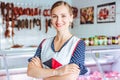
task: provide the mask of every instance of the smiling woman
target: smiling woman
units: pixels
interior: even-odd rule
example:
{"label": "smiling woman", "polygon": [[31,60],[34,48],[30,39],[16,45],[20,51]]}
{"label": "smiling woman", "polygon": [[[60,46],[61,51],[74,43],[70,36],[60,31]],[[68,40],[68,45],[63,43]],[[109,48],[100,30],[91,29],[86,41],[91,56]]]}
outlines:
{"label": "smiling woman", "polygon": [[[59,29],[66,30],[69,29],[69,25],[70,25],[70,23],[72,23],[73,20],[73,13],[72,13],[72,8],[66,4],[58,4],[58,5],[55,5],[51,8],[51,19],[52,19],[52,24],[57,29],[57,31],[59,31]],[[60,7],[59,5],[61,5]],[[66,29],[64,29],[65,27]],[[62,10],[61,10],[62,9]],[[60,28],[59,27],[60,27]],[[59,29],[58,29],[59,28]]]}
{"label": "smiling woman", "polygon": [[59,1],[54,4],[53,5],[51,9],[51,23],[54,27],[55,28],[57,33],[56,36],[55,36],[48,38],[44,39],[40,44],[38,48],[34,57],[30,58],[29,61],[27,72],[28,76],[30,76],[36,78],[41,78],[44,80],[75,80],[77,79],[79,75],[84,75],[87,71],[86,67],[84,66],[85,54],[85,45],[84,41],[78,38],[70,33],[69,28],[73,20],[73,14],[72,7],[67,3],[63,1]]}

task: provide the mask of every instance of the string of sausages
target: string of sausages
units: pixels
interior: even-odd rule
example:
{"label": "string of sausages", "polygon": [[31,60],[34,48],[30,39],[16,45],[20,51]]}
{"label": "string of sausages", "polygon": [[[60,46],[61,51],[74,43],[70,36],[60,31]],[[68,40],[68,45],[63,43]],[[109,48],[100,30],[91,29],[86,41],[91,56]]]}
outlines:
{"label": "string of sausages", "polygon": [[15,27],[19,30],[27,28],[25,29],[31,29],[35,27],[36,26],[40,27],[39,28],[40,31],[41,29],[41,19],[37,18],[31,19],[26,19],[28,18],[24,19],[18,19],[16,24]]}
{"label": "string of sausages", "polygon": [[[37,8],[24,8],[16,6],[12,3],[10,3],[0,2],[0,6],[2,17],[3,15],[3,20],[2,24],[6,24],[6,29],[5,34],[4,34],[7,39],[7,37],[9,38],[12,33],[12,37],[13,37],[15,33],[14,32],[14,28],[17,28],[19,30],[26,28],[27,29],[31,29],[35,27],[36,26],[40,27],[39,28],[40,31],[41,29],[41,20],[40,18],[26,19],[28,18],[24,19],[19,19],[17,18],[23,15],[32,16],[41,15],[41,11],[42,13],[41,9]],[[46,27],[45,33],[49,32],[48,31],[48,27],[51,27],[51,19],[49,18],[50,16],[50,9],[44,9],[43,12],[43,14],[42,14],[45,18],[45,29]],[[74,16],[72,17],[76,18],[78,13],[78,9],[75,7],[71,7],[73,8],[73,12]],[[10,20],[12,24],[10,26],[9,22]],[[73,23],[70,25],[72,25],[71,27],[73,28]]]}
{"label": "string of sausages", "polygon": [[[21,20],[17,20],[18,17],[22,15],[32,16],[41,15],[41,9],[37,8],[24,8],[16,6],[15,7],[13,3],[10,3],[0,2],[0,6],[2,17],[3,15],[3,19],[2,22],[3,20],[2,24],[6,24],[6,30],[4,34],[6,38],[9,38],[11,34],[10,35],[10,30],[12,27],[12,35],[13,37],[15,33],[14,32],[14,26],[15,28],[18,22],[19,25],[20,21]],[[18,29],[21,28],[23,29],[24,27],[28,28],[28,23],[29,25],[27,18],[26,20],[22,20],[22,25],[21,23],[19,27],[18,25]],[[38,23],[42,23],[38,21],[42,21],[41,20],[37,20],[37,26],[38,24]],[[9,23],[11,20],[12,24],[10,25]],[[31,21],[30,21],[31,23],[33,22]],[[40,29],[41,31],[41,28]]]}

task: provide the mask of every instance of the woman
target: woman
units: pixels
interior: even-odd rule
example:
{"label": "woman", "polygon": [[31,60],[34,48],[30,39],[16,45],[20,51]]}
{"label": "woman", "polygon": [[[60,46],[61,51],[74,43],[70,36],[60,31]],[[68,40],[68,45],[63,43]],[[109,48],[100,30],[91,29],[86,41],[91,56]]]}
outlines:
{"label": "woman", "polygon": [[73,16],[72,7],[67,3],[63,1],[58,1],[52,6],[51,11],[51,22],[55,29],[56,29],[57,33],[55,37],[51,37],[43,40],[39,46],[34,57],[30,59],[30,61],[28,65],[28,69],[27,72],[28,76],[34,77],[37,78],[41,78],[44,80],[76,80],[80,74],[81,75],[82,75],[86,73],[87,71],[86,67],[84,66],[85,52],[85,45],[83,41],[78,38],[74,36],[70,33],[69,28],[73,20]]}

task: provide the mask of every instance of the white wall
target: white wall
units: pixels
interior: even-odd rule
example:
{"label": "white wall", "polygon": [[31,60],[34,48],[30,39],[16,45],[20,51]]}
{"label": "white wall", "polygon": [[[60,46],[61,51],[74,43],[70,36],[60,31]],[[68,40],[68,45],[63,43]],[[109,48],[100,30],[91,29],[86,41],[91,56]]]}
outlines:
{"label": "white wall", "polygon": [[[79,11],[78,12],[78,17],[74,20],[75,24],[74,22],[74,27],[71,31],[73,34],[81,38],[82,37],[88,37],[98,35],[115,36],[120,34],[120,25],[119,27],[120,23],[119,24],[120,20],[120,8],[119,10],[120,4],[120,0],[64,0],[66,1],[73,5],[73,6],[77,7]],[[42,17],[42,29],[40,32],[37,27],[31,30],[27,29],[25,29],[18,31],[19,30],[15,29],[15,36],[13,37],[15,45],[16,44],[22,44],[26,46],[31,45],[38,45],[43,38],[50,36],[54,36],[56,32],[55,32],[54,28],[49,28],[47,35],[45,32],[45,24],[44,17]],[[115,1],[116,3],[116,22],[114,23],[104,23],[98,24],[96,19],[97,5],[110,2],[112,2]],[[43,8],[41,9],[47,8],[45,7],[49,7],[55,2],[59,0],[45,0],[47,1],[39,0],[34,0],[36,1],[32,0],[0,0],[0,1],[11,2],[16,3],[14,4],[19,5],[26,6],[25,4],[29,4],[30,5],[26,5],[28,6],[32,5],[34,7],[39,6]],[[94,20],[94,24],[88,24],[80,25],[80,20],[79,15],[80,17],[80,8],[88,7],[90,6],[94,6],[94,16],[95,16]],[[3,47],[9,47],[9,44],[11,47],[11,39],[5,39],[4,36],[4,32],[1,31],[0,35],[0,37],[2,33],[2,36],[0,40],[2,41],[0,41],[2,46],[0,46],[0,48]],[[5,25],[2,25],[0,24],[3,28],[4,31],[5,29]]]}
{"label": "white wall", "polygon": [[[41,32],[37,26],[33,29],[29,30],[31,29],[23,29],[19,31],[15,28],[14,30],[15,32],[15,36],[13,38],[15,44],[23,45],[26,46],[35,45],[39,45],[39,44],[43,38],[49,37],[50,36],[54,36],[56,33],[54,28],[49,28],[47,33],[45,33],[45,17],[41,16],[40,15],[42,22],[42,28]],[[40,6],[40,9],[45,10],[43,9],[50,8],[53,3],[57,1],[60,1],[58,0],[44,0],[46,1],[40,0],[0,0],[0,1],[7,2],[5,3],[10,2],[15,3],[13,4],[17,6],[28,7],[34,7],[38,6],[36,7]],[[4,37],[5,25],[2,25],[2,21],[1,20],[2,20],[2,16],[0,16],[0,45],[0,49],[3,49],[11,47],[12,44],[13,46],[12,42],[12,38],[7,39],[7,38]],[[64,0],[66,1],[71,4],[71,0]],[[27,18],[29,18],[28,16]]]}
{"label": "white wall", "polygon": [[[75,23],[74,30],[73,28],[72,32],[79,37],[89,37],[97,35],[102,35],[111,36],[115,36],[120,35],[120,25],[119,27],[120,23],[120,8],[119,10],[120,4],[120,0],[72,0],[73,5],[72,3],[72,5],[78,8],[78,11],[79,9],[77,20],[76,18],[74,25]],[[115,1],[116,3],[116,22],[114,23],[97,23],[97,15],[96,17],[97,13],[96,15],[97,9],[97,5],[103,4],[106,3],[113,2]],[[80,17],[80,8],[89,7],[91,6],[94,6],[94,24],[84,24],[82,25],[78,22],[80,22],[79,15]]]}
{"label": "white wall", "polygon": [[[34,0],[36,1],[32,0],[0,0],[0,1],[7,2],[11,2],[17,5],[21,5],[22,4],[24,8],[25,3],[26,4],[34,6],[40,5],[41,6],[45,6],[50,5],[50,6],[55,2],[60,0],[44,0],[46,1],[40,0]],[[71,0],[65,0],[66,1],[71,4]],[[63,1],[64,1],[64,0],[63,0]]]}

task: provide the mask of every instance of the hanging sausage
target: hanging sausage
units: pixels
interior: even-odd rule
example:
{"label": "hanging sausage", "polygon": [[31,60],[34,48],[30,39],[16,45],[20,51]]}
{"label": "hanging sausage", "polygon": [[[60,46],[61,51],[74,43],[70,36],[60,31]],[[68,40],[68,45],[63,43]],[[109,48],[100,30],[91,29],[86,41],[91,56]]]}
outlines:
{"label": "hanging sausage", "polygon": [[6,3],[6,10],[7,10],[6,14],[10,14],[8,15],[11,16],[13,7],[14,7],[13,3]]}
{"label": "hanging sausage", "polygon": [[13,13],[14,15],[13,10],[14,6],[13,3],[9,3],[9,14],[8,12],[9,16],[9,18],[11,22],[14,18],[12,17],[14,16]]}
{"label": "hanging sausage", "polygon": [[23,8],[21,6],[19,9],[19,15],[23,15]]}
{"label": "hanging sausage", "polygon": [[15,33],[14,32],[15,22],[16,21],[12,20],[12,26],[11,24],[12,30],[12,37],[13,37]]}
{"label": "hanging sausage", "polygon": [[21,21],[21,29],[25,28],[25,20],[23,18]]}
{"label": "hanging sausage", "polygon": [[19,18],[19,8],[18,7],[14,7],[13,12],[14,10],[14,15],[16,20],[18,16]]}
{"label": "hanging sausage", "polygon": [[39,15],[41,15],[41,9],[39,9]]}
{"label": "hanging sausage", "polygon": [[46,17],[45,22],[46,27],[45,25],[46,29],[45,33],[49,32],[48,31],[48,19]]}
{"label": "hanging sausage", "polygon": [[4,12],[6,4],[5,6],[5,2],[1,2],[1,13],[3,17],[2,23],[4,24],[5,16],[5,12]]}
{"label": "hanging sausage", "polygon": [[6,16],[6,29],[4,34],[5,36],[5,38],[10,38],[10,33],[9,22],[9,18],[10,17]]}
{"label": "hanging sausage", "polygon": [[50,9],[45,9],[43,12],[43,16],[50,16]]}
{"label": "hanging sausage", "polygon": [[5,38],[10,38],[10,33],[9,24],[10,23],[6,22],[6,30],[4,36],[5,34]]}
{"label": "hanging sausage", "polygon": [[33,27],[33,20],[32,19],[28,20],[30,21],[30,29],[34,28]]}
{"label": "hanging sausage", "polygon": [[43,16],[47,16],[47,11],[46,8],[43,12]]}
{"label": "hanging sausage", "polygon": [[72,7],[73,11],[73,18],[76,18],[78,13],[78,9],[76,7]]}
{"label": "hanging sausage", "polygon": [[41,30],[41,20],[39,19],[36,20],[36,25],[39,26],[39,30]]}
{"label": "hanging sausage", "polygon": [[36,19],[34,17],[33,22],[33,29],[35,27],[36,23]]}
{"label": "hanging sausage", "polygon": [[26,8],[26,15],[30,15],[30,8]]}
{"label": "hanging sausage", "polygon": [[38,15],[39,14],[38,9],[39,8],[34,8],[34,15]]}
{"label": "hanging sausage", "polygon": [[33,11],[34,13],[33,8],[31,8],[30,11],[30,16],[33,16],[34,15]]}
{"label": "hanging sausage", "polygon": [[1,12],[3,16],[5,15],[4,12],[5,7],[5,5],[6,7],[5,2],[1,2]]}
{"label": "hanging sausage", "polygon": [[7,3],[6,4],[6,14],[4,15],[10,15],[9,12],[10,8],[9,5],[11,4]]}
{"label": "hanging sausage", "polygon": [[50,10],[51,9],[47,9],[47,16],[50,16],[51,15]]}
{"label": "hanging sausage", "polygon": [[25,19],[24,23],[25,21],[25,28],[29,29],[28,28],[28,19]]}
{"label": "hanging sausage", "polygon": [[51,19],[49,19],[48,22],[48,26],[51,27]]}
{"label": "hanging sausage", "polygon": [[21,20],[17,20],[17,27],[19,31],[22,25],[22,21]]}

